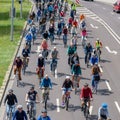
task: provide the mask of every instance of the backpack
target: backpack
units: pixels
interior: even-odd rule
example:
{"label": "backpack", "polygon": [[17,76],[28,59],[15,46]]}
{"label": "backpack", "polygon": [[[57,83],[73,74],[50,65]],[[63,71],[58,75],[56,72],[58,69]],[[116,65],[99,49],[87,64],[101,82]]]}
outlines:
{"label": "backpack", "polygon": [[47,115],[45,119],[41,116],[40,116],[38,120],[46,120],[50,120],[48,116]]}

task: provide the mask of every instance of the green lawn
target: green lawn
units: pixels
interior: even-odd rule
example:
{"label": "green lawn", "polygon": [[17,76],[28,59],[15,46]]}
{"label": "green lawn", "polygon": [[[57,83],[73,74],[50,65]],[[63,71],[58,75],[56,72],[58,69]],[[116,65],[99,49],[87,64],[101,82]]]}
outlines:
{"label": "green lawn", "polygon": [[29,0],[24,0],[23,5],[23,19],[20,19],[20,3],[19,5],[18,0],[14,0],[14,4],[16,9],[16,18],[14,20],[14,41],[11,42],[10,39],[10,34],[11,20],[9,16],[9,13],[11,5],[11,0],[0,0],[0,86],[1,86],[5,75],[7,70],[8,70],[8,66],[9,66],[13,57],[13,55],[17,46],[18,42],[20,39],[20,35],[22,32],[22,28],[23,30],[24,23],[27,19],[29,11],[31,7],[31,3],[29,2],[27,1]]}

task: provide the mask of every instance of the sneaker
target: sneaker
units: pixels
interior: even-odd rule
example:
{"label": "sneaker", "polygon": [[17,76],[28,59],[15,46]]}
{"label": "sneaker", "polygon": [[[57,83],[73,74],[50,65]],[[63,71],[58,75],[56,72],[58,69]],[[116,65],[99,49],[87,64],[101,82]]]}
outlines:
{"label": "sneaker", "polygon": [[44,103],[43,99],[40,103]]}
{"label": "sneaker", "polygon": [[83,107],[81,107],[81,111],[83,111]]}
{"label": "sneaker", "polygon": [[64,104],[66,103],[62,102],[62,106],[66,105]]}
{"label": "sneaker", "polygon": [[27,110],[27,114],[29,114],[29,110]]}

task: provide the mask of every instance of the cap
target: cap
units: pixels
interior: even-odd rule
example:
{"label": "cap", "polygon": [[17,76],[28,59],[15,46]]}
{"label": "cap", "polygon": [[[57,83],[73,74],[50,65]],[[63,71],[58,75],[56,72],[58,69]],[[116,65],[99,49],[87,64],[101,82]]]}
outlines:
{"label": "cap", "polygon": [[102,107],[105,108],[109,107],[108,106],[107,103],[102,103]]}
{"label": "cap", "polygon": [[17,58],[20,58],[20,55],[17,55]]}
{"label": "cap", "polygon": [[39,57],[42,57],[42,54],[39,54]]}
{"label": "cap", "polygon": [[22,109],[23,108],[22,105],[18,105],[17,108],[18,109]]}
{"label": "cap", "polygon": [[70,76],[66,76],[66,79],[70,79]]}
{"label": "cap", "polygon": [[48,110],[44,109],[40,112],[43,113],[47,113],[47,111]]}
{"label": "cap", "polygon": [[97,38],[97,41],[99,41],[99,38]]}
{"label": "cap", "polygon": [[56,47],[53,48],[56,49]]}
{"label": "cap", "polygon": [[46,77],[48,77],[47,73],[45,76]]}
{"label": "cap", "polygon": [[8,90],[9,94],[10,93],[14,91],[11,89]]}
{"label": "cap", "polygon": [[85,87],[89,85],[90,84],[86,83],[84,85]]}
{"label": "cap", "polygon": [[35,88],[33,87],[35,86],[32,86],[31,85],[30,90]]}

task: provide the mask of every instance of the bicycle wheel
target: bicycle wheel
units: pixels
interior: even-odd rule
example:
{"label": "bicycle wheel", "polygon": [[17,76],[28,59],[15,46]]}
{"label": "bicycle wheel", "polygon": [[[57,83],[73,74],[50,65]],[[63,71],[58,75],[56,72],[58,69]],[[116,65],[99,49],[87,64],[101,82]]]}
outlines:
{"label": "bicycle wheel", "polygon": [[46,110],[47,108],[47,106],[48,94],[45,94],[44,98],[45,108]]}
{"label": "bicycle wheel", "polygon": [[69,101],[68,95],[66,98],[66,103],[65,101],[66,105],[66,111],[68,111]]}

